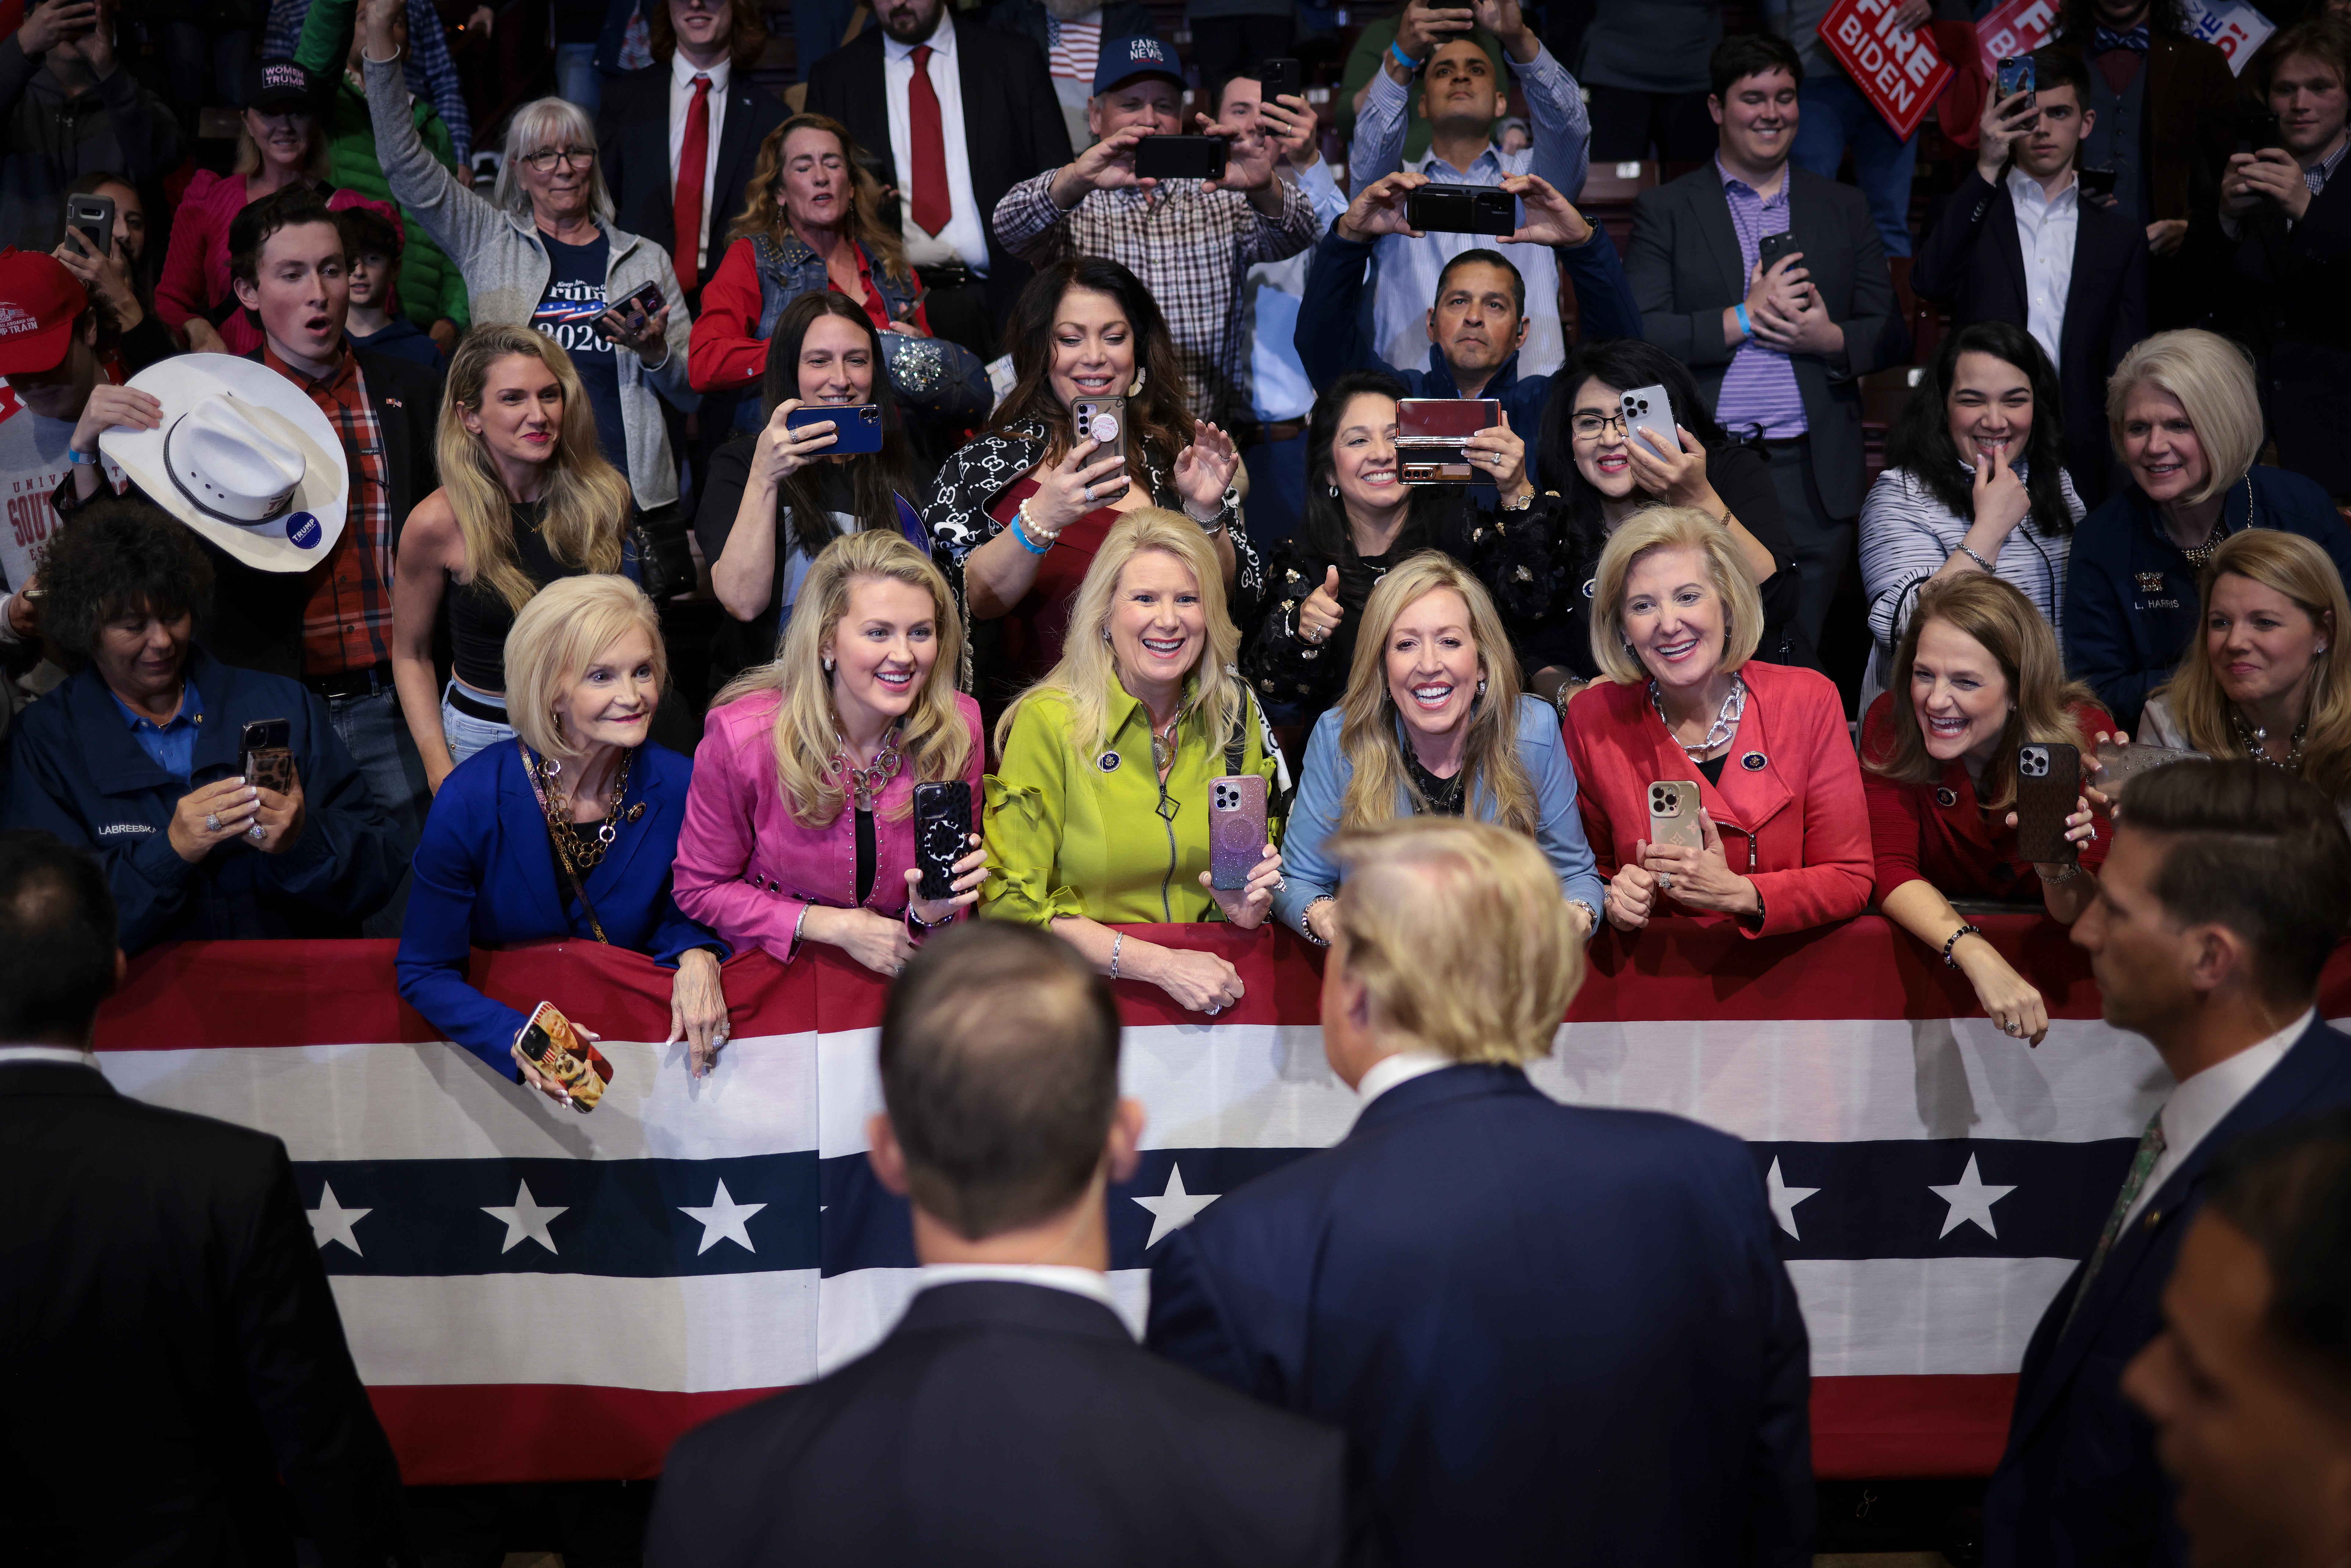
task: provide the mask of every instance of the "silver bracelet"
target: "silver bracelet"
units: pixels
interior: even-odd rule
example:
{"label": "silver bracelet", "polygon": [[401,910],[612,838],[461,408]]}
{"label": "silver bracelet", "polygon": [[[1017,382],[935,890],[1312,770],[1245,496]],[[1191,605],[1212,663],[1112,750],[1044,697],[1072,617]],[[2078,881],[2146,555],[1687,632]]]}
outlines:
{"label": "silver bracelet", "polygon": [[1114,982],[1119,978],[1121,953],[1123,940],[1123,932],[1114,934],[1113,948],[1108,967],[1108,977]]}
{"label": "silver bracelet", "polygon": [[2079,874],[2081,869],[2078,862],[2067,865],[2060,874],[2053,876],[2041,870],[2038,864],[2034,865],[2036,873],[2044,884],[2054,885],[2068,882]]}
{"label": "silver bracelet", "polygon": [[789,951],[795,954],[802,939],[802,928],[812,904],[804,903],[801,910],[795,922]]}
{"label": "silver bracelet", "polygon": [[1970,547],[1967,545],[1963,539],[1957,548],[1959,552],[1964,554],[1985,572],[1991,575],[1998,575],[1994,563],[1987,560]]}
{"label": "silver bracelet", "polygon": [[1588,902],[1579,898],[1570,898],[1565,901],[1567,907],[1582,909],[1587,916],[1587,929],[1584,935],[1587,942],[1595,936],[1602,922],[1600,915]]}
{"label": "silver bracelet", "polygon": [[1310,917],[1314,908],[1322,904],[1335,902],[1335,894],[1324,894],[1311,900],[1300,915],[1300,929],[1308,941],[1318,946],[1329,947],[1329,942],[1314,933]]}

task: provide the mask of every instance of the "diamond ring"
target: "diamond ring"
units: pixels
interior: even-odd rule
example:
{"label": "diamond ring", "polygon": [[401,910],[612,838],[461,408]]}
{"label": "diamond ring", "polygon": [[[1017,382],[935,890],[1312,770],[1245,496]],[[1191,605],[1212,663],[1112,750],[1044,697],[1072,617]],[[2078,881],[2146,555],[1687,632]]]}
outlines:
{"label": "diamond ring", "polygon": [[209,813],[204,821],[204,825],[207,831],[216,832],[221,831],[223,824],[216,813]]}

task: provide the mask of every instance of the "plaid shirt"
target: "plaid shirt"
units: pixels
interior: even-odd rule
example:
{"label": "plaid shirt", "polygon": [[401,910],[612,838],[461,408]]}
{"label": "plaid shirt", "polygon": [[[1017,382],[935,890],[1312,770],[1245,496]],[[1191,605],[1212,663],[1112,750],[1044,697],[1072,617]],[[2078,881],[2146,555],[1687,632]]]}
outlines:
{"label": "plaid shirt", "polygon": [[1148,195],[1131,188],[1091,191],[1071,213],[1058,209],[1049,192],[1058,168],[1037,174],[1008,190],[992,215],[996,236],[1009,251],[1040,267],[1069,253],[1100,256],[1126,266],[1151,292],[1165,317],[1186,379],[1188,402],[1196,418],[1223,423],[1238,404],[1235,392],[1241,343],[1242,283],[1251,264],[1284,259],[1314,245],[1320,229],[1309,200],[1290,182],[1276,182],[1282,205],[1279,217],[1261,215],[1240,191],[1204,190],[1197,181],[1164,181]]}
{"label": "plaid shirt", "polygon": [[[410,47],[404,73],[410,92],[432,100],[451,136],[455,155],[461,165],[471,163],[473,127],[446,38],[446,29],[428,0],[409,0]],[[265,23],[262,54],[266,57],[294,58],[310,0],[273,0]]]}
{"label": "plaid shirt", "polygon": [[261,361],[302,388],[335,428],[343,446],[351,479],[343,533],[322,565],[312,568],[313,583],[303,622],[305,674],[320,676],[369,668],[389,659],[389,633],[392,626],[393,567],[388,462],[381,427],[354,355],[346,348],[336,369],[316,381],[287,365],[265,343]]}

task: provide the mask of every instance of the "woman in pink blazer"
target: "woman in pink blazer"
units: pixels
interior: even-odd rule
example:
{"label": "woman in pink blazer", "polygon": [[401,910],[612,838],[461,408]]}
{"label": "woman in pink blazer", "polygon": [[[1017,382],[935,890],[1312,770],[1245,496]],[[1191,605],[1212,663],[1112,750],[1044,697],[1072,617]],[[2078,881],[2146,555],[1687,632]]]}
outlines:
{"label": "woman in pink blazer", "polygon": [[949,899],[918,899],[913,797],[917,783],[961,780],[977,802],[984,761],[979,708],[955,689],[962,628],[946,581],[927,557],[893,530],[851,533],[824,549],[810,570],[777,661],[745,673],[718,695],[696,755],[673,877],[678,907],[741,949],[753,943],[788,962],[804,940],[832,944],[879,974],[896,975],[925,932],[947,925],[975,902],[986,864],[977,834],[967,836]]}
{"label": "woman in pink blazer", "polygon": [[[1611,536],[1595,576],[1593,655],[1608,680],[1585,687],[1569,702],[1564,728],[1589,840],[1608,886],[1605,916],[1622,931],[1636,931],[1659,913],[1735,918],[1749,936],[1801,931],[1864,913],[1875,872],[1863,782],[1836,687],[1812,671],[1750,661],[1761,631],[1761,603],[1724,528],[1702,511],[1664,507],[1636,515]],[[1651,843],[1651,784],[1669,779],[1698,784],[1699,847]]]}

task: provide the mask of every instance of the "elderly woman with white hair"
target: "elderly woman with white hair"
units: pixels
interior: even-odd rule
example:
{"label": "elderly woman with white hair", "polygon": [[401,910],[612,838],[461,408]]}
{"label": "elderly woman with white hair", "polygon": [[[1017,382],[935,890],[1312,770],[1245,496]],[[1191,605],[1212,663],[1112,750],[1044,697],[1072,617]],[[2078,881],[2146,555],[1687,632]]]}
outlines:
{"label": "elderly woman with white hair", "polygon": [[[512,117],[494,198],[485,199],[426,152],[412,123],[392,24],[392,7],[371,5],[361,19],[360,53],[382,168],[394,196],[455,263],[467,281],[473,321],[528,326],[552,336],[570,355],[596,417],[600,447],[628,477],[640,511],[674,505],[678,497],[677,471],[656,394],[684,412],[699,405],[687,380],[690,324],[669,255],[659,244],[616,228],[613,204],[597,162],[597,136],[585,110],[555,98],[526,103]],[[650,285],[661,304],[647,313],[629,302]]]}
{"label": "elderly woman with white hair", "polygon": [[2351,534],[2323,488],[2305,476],[2255,463],[2264,438],[2252,364],[2241,348],[2213,333],[2189,329],[2156,334],[2130,349],[2108,382],[2108,431],[2131,482],[2083,520],[2074,533],[2063,623],[2068,673],[2088,683],[2113,718],[2134,730],[2150,692],[2168,680],[2199,624],[2199,579],[2222,541],[2248,528],[2273,528],[2312,539],[2326,551],[2345,580],[2351,580]]}

